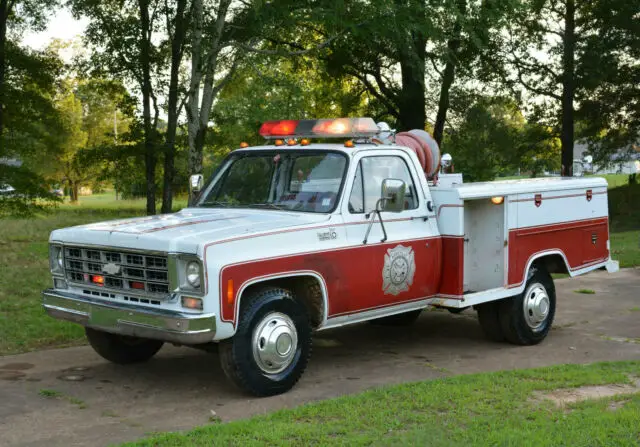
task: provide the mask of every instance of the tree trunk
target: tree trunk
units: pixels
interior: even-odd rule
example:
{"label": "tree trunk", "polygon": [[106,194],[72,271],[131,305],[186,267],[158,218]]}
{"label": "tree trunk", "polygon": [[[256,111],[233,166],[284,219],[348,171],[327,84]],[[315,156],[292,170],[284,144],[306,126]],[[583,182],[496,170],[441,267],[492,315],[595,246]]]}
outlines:
{"label": "tree trunk", "polygon": [[146,185],[146,210],[148,215],[156,214],[156,210],[155,195],[156,191],[155,184],[155,170],[157,159],[155,152],[155,130],[152,125],[151,114],[151,103],[150,105],[152,91],[150,69],[150,35],[149,0],[139,0],[140,15],[141,21],[140,62],[142,73],[142,83],[141,87],[143,99],[143,114],[145,157]]}
{"label": "tree trunk", "polygon": [[185,12],[187,0],[178,0],[174,25],[174,33],[171,45],[171,61],[169,91],[168,102],[168,117],[165,147],[164,173],[162,213],[170,213],[172,209],[172,200],[173,194],[172,189],[175,172],[174,166],[175,148],[178,114],[178,91],[179,71],[184,51],[184,40],[187,26]]}
{"label": "tree trunk", "polygon": [[400,64],[401,68],[402,88],[398,100],[399,116],[398,131],[404,131],[414,129],[424,129],[426,120],[425,103],[424,68],[424,57],[422,63],[410,60],[403,60]]}
{"label": "tree trunk", "polygon": [[[219,89],[214,86],[216,70],[221,47],[221,40],[231,0],[221,0],[218,7],[216,19],[211,34],[209,50],[205,53],[202,47],[203,17],[203,11],[202,0],[193,0],[192,63],[191,80],[187,107],[189,151],[188,166],[190,175],[202,173],[203,148],[213,101]],[[199,94],[200,86],[203,76],[205,77],[201,104]],[[190,195],[189,200],[189,205],[193,204],[194,197]]]}
{"label": "tree trunk", "polygon": [[401,70],[402,88],[398,98],[399,123],[398,124],[399,130],[424,129],[426,120],[425,103],[425,87],[424,83],[426,56],[426,38],[421,34],[413,33],[411,37],[411,44],[407,51],[404,51],[400,63]]}
{"label": "tree trunk", "polygon": [[8,5],[8,0],[0,0],[0,158],[4,155],[5,148],[4,147],[4,139],[3,135],[4,127],[4,110],[5,98],[4,94],[5,90],[5,66],[6,62],[5,55],[6,40],[7,20],[9,14]]}
{"label": "tree trunk", "polygon": [[79,186],[78,182],[71,182],[71,191],[70,189],[71,195],[71,202],[77,205],[79,193]]}
{"label": "tree trunk", "polygon": [[[198,162],[198,154],[196,148],[196,140],[199,128],[199,106],[200,98],[199,93],[203,70],[202,63],[202,43],[203,21],[203,9],[202,0],[193,0],[192,11],[192,36],[191,43],[192,50],[191,75],[186,113],[188,121],[188,144],[189,148],[188,161],[188,173],[191,175],[201,173],[202,164]],[[192,206],[194,197],[190,194],[188,204]]]}
{"label": "tree trunk", "polygon": [[563,40],[563,71],[562,114],[561,146],[562,154],[562,176],[573,177],[574,126],[574,91],[575,85],[574,68],[575,46],[575,0],[566,0],[565,21]]}
{"label": "tree trunk", "polygon": [[462,26],[462,21],[461,17],[466,13],[466,0],[457,1],[458,17],[455,22],[452,35],[447,44],[447,59],[441,85],[437,116],[434,127],[434,138],[438,145],[442,146],[447,113],[450,103],[450,89],[455,79],[455,72],[458,59],[458,52],[461,44],[460,37]]}

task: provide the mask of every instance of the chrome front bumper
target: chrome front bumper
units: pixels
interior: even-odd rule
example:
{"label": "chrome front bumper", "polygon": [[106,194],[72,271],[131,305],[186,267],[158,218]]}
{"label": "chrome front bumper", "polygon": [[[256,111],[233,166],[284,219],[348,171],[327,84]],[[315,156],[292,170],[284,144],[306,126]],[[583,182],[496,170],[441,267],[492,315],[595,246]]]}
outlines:
{"label": "chrome front bumper", "polygon": [[43,293],[43,306],[48,315],[54,318],[69,321],[107,332],[118,334],[143,338],[157,339],[178,344],[199,344],[213,341],[216,329],[216,319],[214,314],[191,314],[159,309],[148,309],[122,303],[106,303],[91,298],[47,288]]}

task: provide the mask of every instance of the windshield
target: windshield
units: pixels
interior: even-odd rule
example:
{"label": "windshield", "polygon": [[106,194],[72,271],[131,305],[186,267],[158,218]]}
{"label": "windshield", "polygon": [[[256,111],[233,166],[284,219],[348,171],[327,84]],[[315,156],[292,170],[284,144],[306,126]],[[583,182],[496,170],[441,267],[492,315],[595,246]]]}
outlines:
{"label": "windshield", "polygon": [[336,205],[346,172],[347,158],[344,154],[334,152],[292,151],[245,152],[232,156],[221,169],[213,185],[209,186],[198,206],[203,207],[249,207],[320,213],[332,212]]}

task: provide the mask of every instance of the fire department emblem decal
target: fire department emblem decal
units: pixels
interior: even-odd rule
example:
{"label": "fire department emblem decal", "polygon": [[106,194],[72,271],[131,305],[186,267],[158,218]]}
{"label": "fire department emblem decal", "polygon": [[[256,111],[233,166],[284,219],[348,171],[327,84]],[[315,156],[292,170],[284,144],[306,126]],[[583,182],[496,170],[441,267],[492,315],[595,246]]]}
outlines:
{"label": "fire department emblem decal", "polygon": [[383,293],[388,294],[397,295],[402,292],[407,291],[413,282],[416,267],[415,262],[413,248],[399,245],[392,249],[388,249],[384,259],[384,264],[382,273],[383,281]]}

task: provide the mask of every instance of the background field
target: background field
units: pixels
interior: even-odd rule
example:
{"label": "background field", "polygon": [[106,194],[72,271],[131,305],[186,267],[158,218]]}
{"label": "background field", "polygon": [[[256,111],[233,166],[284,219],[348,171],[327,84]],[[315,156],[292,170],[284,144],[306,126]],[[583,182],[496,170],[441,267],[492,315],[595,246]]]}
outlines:
{"label": "background field", "polygon": [[[28,219],[10,219],[0,220],[0,355],[22,352],[45,347],[84,343],[83,331],[81,327],[46,317],[42,310],[40,292],[51,284],[48,268],[48,236],[53,229],[93,222],[135,216],[144,215],[144,200],[116,201],[112,192],[85,197],[81,197],[78,205],[63,204],[51,212]],[[615,176],[606,176],[611,185],[616,185],[610,191],[611,237],[613,259],[618,259],[623,267],[640,266],[640,185],[626,185],[627,175]],[[178,210],[186,205],[185,199],[177,199],[173,209]]]}

